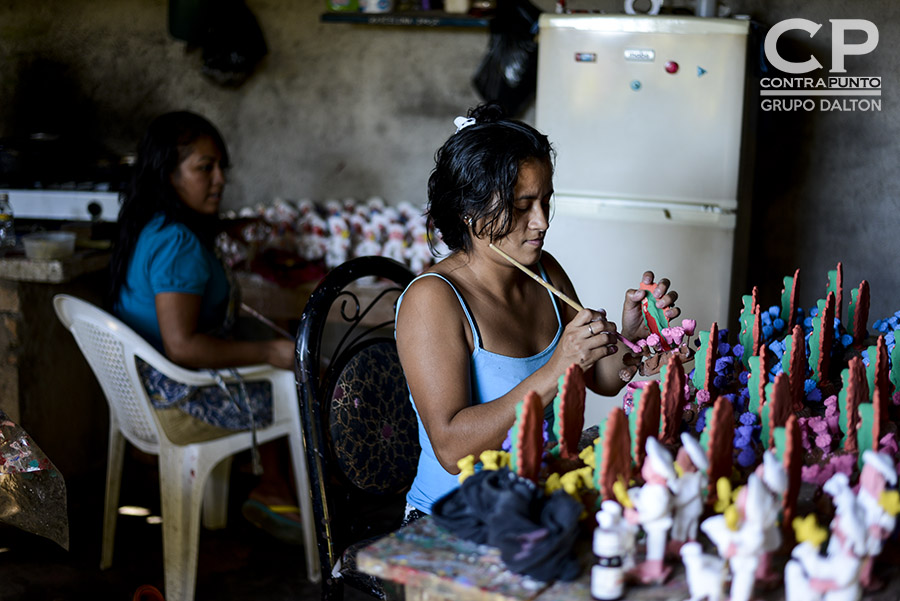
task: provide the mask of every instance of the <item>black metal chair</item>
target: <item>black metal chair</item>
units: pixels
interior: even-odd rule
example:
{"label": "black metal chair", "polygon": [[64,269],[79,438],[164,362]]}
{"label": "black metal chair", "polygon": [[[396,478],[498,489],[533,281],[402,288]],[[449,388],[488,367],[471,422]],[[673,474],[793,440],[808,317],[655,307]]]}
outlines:
{"label": "black metal chair", "polygon": [[319,557],[322,573],[322,599],[342,600],[345,583],[381,599],[386,597],[387,584],[356,570],[355,552],[371,541],[398,528],[403,517],[405,494],[415,475],[419,451],[417,425],[393,337],[396,300],[414,276],[404,265],[386,257],[369,256],[352,259],[329,272],[311,295],[301,318],[296,345],[297,379]]}

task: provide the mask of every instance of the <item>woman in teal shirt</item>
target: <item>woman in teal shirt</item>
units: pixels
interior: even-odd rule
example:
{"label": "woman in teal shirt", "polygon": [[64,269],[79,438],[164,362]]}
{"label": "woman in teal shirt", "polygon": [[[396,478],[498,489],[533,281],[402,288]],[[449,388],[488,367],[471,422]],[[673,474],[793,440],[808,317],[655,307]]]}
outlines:
{"label": "woman in teal shirt", "polygon": [[[111,303],[115,314],[175,363],[191,369],[215,369],[265,363],[284,369],[293,369],[294,343],[286,339],[251,341],[233,339],[231,331],[239,301],[239,292],[217,254],[214,241],[220,229],[219,212],[230,158],[220,133],[208,120],[193,113],[181,111],[164,114],[153,121],[139,144],[134,176],[119,213],[119,235],[111,263]],[[163,429],[174,443],[183,444],[216,438],[234,431],[272,423],[271,386],[262,382],[247,382],[247,404],[242,408],[230,399],[241,394],[238,387],[231,387],[231,396],[214,386],[200,388],[185,386],[171,380],[140,360],[138,367]],[[260,449],[268,467],[245,509],[245,515],[282,538],[300,543],[302,532],[297,514],[277,515],[270,506],[293,506],[291,491],[269,444]]]}

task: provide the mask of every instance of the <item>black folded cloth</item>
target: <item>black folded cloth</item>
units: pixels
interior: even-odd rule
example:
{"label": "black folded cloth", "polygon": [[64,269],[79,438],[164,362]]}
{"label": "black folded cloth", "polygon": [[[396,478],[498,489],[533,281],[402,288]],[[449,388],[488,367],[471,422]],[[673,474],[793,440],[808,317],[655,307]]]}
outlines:
{"label": "black folded cloth", "polygon": [[574,580],[580,571],[580,565],[574,553],[574,547],[578,531],[578,519],[583,509],[581,504],[561,490],[549,496],[531,482],[504,468],[499,470],[482,470],[466,479],[461,486],[438,500],[432,507],[432,516],[438,526],[464,539],[497,547],[504,562],[510,570],[546,582],[554,580]]}

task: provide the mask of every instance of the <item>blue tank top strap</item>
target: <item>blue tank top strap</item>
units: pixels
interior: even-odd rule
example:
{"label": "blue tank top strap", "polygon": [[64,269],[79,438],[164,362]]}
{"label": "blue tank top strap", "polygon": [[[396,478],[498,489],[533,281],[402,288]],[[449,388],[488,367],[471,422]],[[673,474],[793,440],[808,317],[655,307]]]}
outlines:
{"label": "blue tank top strap", "polygon": [[[561,317],[557,300],[555,296],[548,290],[548,294],[550,295],[555,314],[557,319],[558,324],[561,325]],[[539,261],[538,266],[539,270],[539,274],[544,281],[552,285],[542,265]]]}
{"label": "blue tank top strap", "polygon": [[476,350],[481,348],[481,342],[479,330],[472,314],[464,298],[448,278],[440,274],[432,272],[428,272],[415,277],[410,284],[423,277],[430,276],[434,276],[439,278],[446,282],[451,288],[460,302],[461,306],[468,321],[473,334],[473,345]]}
{"label": "blue tank top strap", "polygon": [[[467,303],[462,295],[448,278],[440,274],[432,272],[428,272],[415,277],[410,284],[423,277],[428,276],[434,276],[439,278],[446,282],[451,288],[460,302],[473,334],[473,345],[477,352],[482,346],[480,334],[477,324]],[[561,326],[561,317],[558,304],[555,296],[548,290],[557,320],[557,324]],[[544,269],[542,264],[538,263],[538,268],[539,274],[545,282],[549,282],[548,277]]]}

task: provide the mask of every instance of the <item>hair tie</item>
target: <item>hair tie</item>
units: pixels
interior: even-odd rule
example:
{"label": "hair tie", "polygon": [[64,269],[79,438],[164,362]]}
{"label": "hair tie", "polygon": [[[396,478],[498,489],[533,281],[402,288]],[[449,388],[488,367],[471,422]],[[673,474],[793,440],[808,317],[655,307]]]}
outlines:
{"label": "hair tie", "polygon": [[457,128],[456,133],[467,127],[476,123],[476,120],[473,118],[468,118],[459,116],[454,119],[454,124]]}

